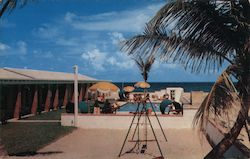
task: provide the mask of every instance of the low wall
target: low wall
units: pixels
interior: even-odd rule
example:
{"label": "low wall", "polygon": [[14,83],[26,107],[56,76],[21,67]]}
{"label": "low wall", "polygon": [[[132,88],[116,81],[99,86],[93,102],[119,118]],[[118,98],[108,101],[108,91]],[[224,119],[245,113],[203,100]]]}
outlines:
{"label": "low wall", "polygon": [[208,93],[207,92],[199,91],[191,91],[191,96],[190,94],[191,102],[193,107],[197,107],[198,108],[201,104],[207,95]]}
{"label": "low wall", "polygon": [[[133,117],[133,115],[131,114],[125,113],[127,114],[114,114],[108,115],[102,114],[98,115],[88,114],[79,114],[78,119],[78,127],[88,129],[128,129]],[[184,115],[182,116],[168,115],[158,115],[158,117],[163,128],[164,129],[171,128],[178,129],[187,128],[191,128],[192,126],[192,121],[197,110],[192,109],[188,110],[184,110]],[[74,115],[72,114],[67,114],[65,113],[61,115],[61,124],[64,126],[73,126],[74,124]],[[152,122],[152,124],[155,129],[159,129],[160,128],[155,116],[151,114],[150,118]],[[135,123],[137,119],[136,117],[135,121]]]}

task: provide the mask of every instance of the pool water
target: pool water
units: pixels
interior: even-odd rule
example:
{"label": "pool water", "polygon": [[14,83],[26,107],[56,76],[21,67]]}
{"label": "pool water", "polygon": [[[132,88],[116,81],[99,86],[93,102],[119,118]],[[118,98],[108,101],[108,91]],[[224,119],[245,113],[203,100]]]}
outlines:
{"label": "pool water", "polygon": [[[122,106],[121,107],[118,111],[122,111],[135,112],[137,108],[138,104],[139,103],[127,103]],[[159,103],[152,103],[153,108],[154,106],[155,111],[159,112],[160,111],[159,108]],[[146,107],[147,109],[151,107],[150,104],[151,103],[146,103]],[[139,109],[140,110],[141,110],[143,106],[140,102]]]}

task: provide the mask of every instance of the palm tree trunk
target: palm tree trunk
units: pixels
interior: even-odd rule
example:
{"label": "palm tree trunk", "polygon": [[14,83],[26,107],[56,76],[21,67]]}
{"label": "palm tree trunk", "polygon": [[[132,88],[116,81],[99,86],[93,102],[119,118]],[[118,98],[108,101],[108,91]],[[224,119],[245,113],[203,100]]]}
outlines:
{"label": "palm tree trunk", "polygon": [[[236,120],[232,128],[231,129],[217,145],[203,158],[206,159],[217,159],[222,158],[225,152],[232,146],[239,135],[241,131],[241,130],[245,124],[246,120],[248,117],[248,113],[250,105],[250,94],[246,92],[245,91],[245,95],[243,95],[242,106],[240,110]],[[250,87],[247,87],[248,83],[246,86],[247,89],[248,88]]]}

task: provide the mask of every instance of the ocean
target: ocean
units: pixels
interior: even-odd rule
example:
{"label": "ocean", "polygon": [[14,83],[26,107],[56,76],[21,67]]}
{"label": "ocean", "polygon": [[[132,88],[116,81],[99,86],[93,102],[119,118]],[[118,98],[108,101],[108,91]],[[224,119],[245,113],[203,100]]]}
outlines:
{"label": "ocean", "polygon": [[[182,87],[184,90],[184,92],[199,91],[209,92],[211,89],[214,83],[215,82],[150,82],[148,83],[152,86],[147,90],[150,92],[157,91],[162,89],[166,89],[168,87]],[[134,82],[123,82],[125,83],[119,82],[114,82],[115,86],[116,84],[122,91],[122,87],[128,86],[132,86],[136,83]],[[142,92],[144,90],[140,89],[136,89],[136,91]]]}

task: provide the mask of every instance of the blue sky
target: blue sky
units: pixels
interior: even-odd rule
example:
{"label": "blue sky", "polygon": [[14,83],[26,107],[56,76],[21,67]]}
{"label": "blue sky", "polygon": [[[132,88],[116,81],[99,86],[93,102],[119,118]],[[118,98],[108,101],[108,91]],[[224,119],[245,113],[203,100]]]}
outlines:
{"label": "blue sky", "polygon": [[[165,1],[157,0],[90,0],[71,0],[73,1],[65,0],[40,0],[42,1],[31,2],[24,7],[15,9],[11,14],[5,14],[0,21],[0,67],[24,68],[33,69],[54,71],[73,72],[73,65],[78,65],[80,73],[99,79],[111,80],[119,82],[130,81],[132,82],[142,80],[140,73],[132,59],[120,51],[119,41],[127,39],[135,35],[142,33],[146,22],[164,5]],[[149,75],[149,81],[176,82],[209,81],[214,81],[219,73],[204,74],[206,73],[193,74],[189,71],[185,71],[179,64],[165,63],[156,61]]]}

